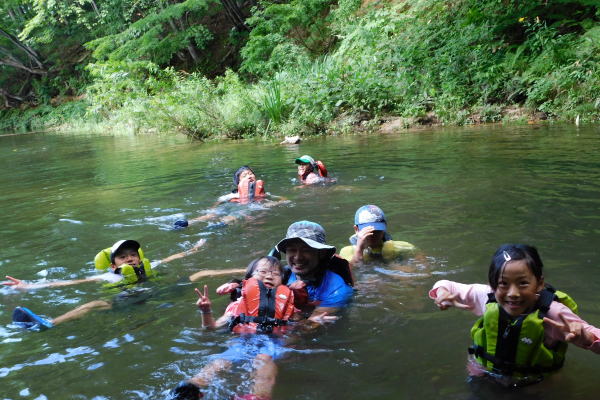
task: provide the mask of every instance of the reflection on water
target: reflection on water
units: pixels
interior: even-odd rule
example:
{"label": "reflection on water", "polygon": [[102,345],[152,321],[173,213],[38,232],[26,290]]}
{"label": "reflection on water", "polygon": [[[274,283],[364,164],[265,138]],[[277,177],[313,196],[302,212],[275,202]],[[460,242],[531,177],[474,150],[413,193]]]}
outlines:
{"label": "reflection on water", "polygon": [[[297,350],[280,361],[275,399],[412,399],[501,399],[525,395],[543,399],[592,398],[596,395],[595,373],[600,367],[600,357],[577,348],[570,349],[564,371],[524,392],[507,392],[499,388],[466,383],[465,361],[470,328],[475,318],[466,311],[438,312],[425,295],[435,280],[445,278],[468,282],[484,282],[489,259],[499,243],[526,242],[538,246],[545,264],[547,281],[572,295],[579,304],[583,319],[600,326],[598,251],[600,191],[600,131],[596,128],[575,129],[570,127],[489,127],[428,131],[392,136],[359,136],[310,140],[296,147],[263,143],[194,144],[180,138],[31,135],[0,137],[1,174],[0,273],[30,280],[78,279],[92,274],[94,253],[122,238],[139,239],[148,257],[155,260],[186,249],[203,237],[209,241],[198,254],[158,267],[159,278],[144,285],[152,290],[143,302],[131,302],[43,332],[23,332],[8,324],[14,306],[25,305],[42,314],[56,316],[86,302],[98,299],[111,300],[114,294],[95,284],[22,292],[0,288],[0,377],[5,399],[135,399],[160,398],[181,380],[194,374],[206,363],[208,356],[224,351],[229,334],[201,331],[192,288],[207,283],[212,290],[230,277],[212,278],[193,286],[186,277],[200,269],[244,267],[251,259],[269,250],[284,234],[291,221],[307,218],[319,222],[327,229],[328,241],[339,249],[348,243],[356,208],[374,202],[385,211],[393,238],[416,244],[427,257],[427,268],[405,272],[390,265],[372,265],[357,271],[356,297],[339,322],[313,335],[297,338],[292,347]],[[268,210],[249,209],[250,217],[229,225],[201,223],[176,231],[170,229],[176,219],[197,217],[212,207],[216,198],[232,189],[232,172],[245,163],[251,166],[270,192],[291,200]],[[294,188],[296,156],[308,153],[324,161],[338,184],[324,187]],[[240,365],[219,377],[205,398],[220,399],[249,390],[249,366]],[[214,295],[214,311],[223,311],[229,299]]]}

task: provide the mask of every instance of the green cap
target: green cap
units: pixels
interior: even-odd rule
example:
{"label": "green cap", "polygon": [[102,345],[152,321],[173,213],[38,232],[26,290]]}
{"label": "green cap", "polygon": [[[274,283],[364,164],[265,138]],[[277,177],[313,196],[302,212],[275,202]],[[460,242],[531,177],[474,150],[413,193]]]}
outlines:
{"label": "green cap", "polygon": [[298,164],[309,164],[313,165],[315,164],[315,160],[311,157],[308,155],[304,155],[300,157],[295,159],[295,163]]}

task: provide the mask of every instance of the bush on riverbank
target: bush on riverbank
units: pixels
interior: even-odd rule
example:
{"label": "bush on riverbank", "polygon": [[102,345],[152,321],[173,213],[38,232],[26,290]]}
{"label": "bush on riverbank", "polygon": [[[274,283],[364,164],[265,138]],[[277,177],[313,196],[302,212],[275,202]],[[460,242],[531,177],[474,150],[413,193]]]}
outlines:
{"label": "bush on riverbank", "polygon": [[336,121],[335,131],[342,129],[339,116],[360,114],[362,120],[393,114],[410,119],[455,124],[500,121],[507,107],[517,105],[557,120],[600,121],[600,11],[594,1],[498,2],[410,0],[402,2],[378,3],[376,7],[363,6],[356,0],[327,1],[323,0],[297,0],[284,4],[265,2],[249,21],[254,28],[242,53],[243,61],[239,72],[232,71],[211,81],[199,74],[185,74],[147,62],[98,63],[88,66],[94,81],[87,90],[88,116],[98,118],[105,127],[129,125],[138,130],[178,131],[199,139],[247,137],[280,134],[322,134]]}

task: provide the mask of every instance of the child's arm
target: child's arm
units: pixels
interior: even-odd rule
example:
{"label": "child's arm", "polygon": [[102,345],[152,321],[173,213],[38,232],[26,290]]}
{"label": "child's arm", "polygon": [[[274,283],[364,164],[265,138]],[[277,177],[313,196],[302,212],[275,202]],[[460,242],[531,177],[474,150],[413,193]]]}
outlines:
{"label": "child's arm", "polygon": [[206,329],[216,329],[216,323],[212,315],[211,302],[208,296],[208,286],[204,284],[204,291],[203,293],[197,288],[194,289],[197,294],[199,298],[196,303],[196,306],[200,309],[202,316],[202,327]]}
{"label": "child's arm", "polygon": [[195,273],[189,276],[189,280],[193,282],[203,278],[208,277],[224,275],[236,275],[245,274],[246,270],[241,268],[229,268],[231,269],[209,270],[202,270]]}
{"label": "child's arm", "polygon": [[95,282],[101,280],[100,278],[96,277],[90,277],[82,279],[62,281],[55,281],[39,283],[26,283],[21,280],[7,275],[6,277],[8,281],[1,282],[2,285],[9,286],[15,289],[24,290],[43,288],[50,287],[54,287],[69,286],[84,283],[91,282]]}
{"label": "child's arm", "polygon": [[429,296],[441,310],[445,310],[453,306],[458,308],[471,310],[476,315],[482,315],[485,310],[485,304],[487,301],[487,296],[491,291],[490,286],[479,284],[464,284],[447,280],[442,280],[435,283],[433,288],[429,291]]}
{"label": "child's arm", "polygon": [[567,307],[562,304],[555,301],[551,305],[547,317],[544,318],[545,334],[547,341],[563,341],[571,343],[577,346],[594,352],[600,355],[600,329],[588,323],[575,314]]}
{"label": "child's arm", "polygon": [[206,243],[206,239],[200,239],[193,247],[186,251],[174,254],[167,257],[157,262],[154,266],[158,266],[158,265],[172,261],[176,259],[179,259],[195,253],[199,251],[202,246]]}
{"label": "child's arm", "polygon": [[222,316],[216,320],[214,320],[211,307],[211,302],[208,296],[208,286],[204,284],[204,292],[202,293],[199,289],[195,288],[195,291],[199,297],[196,303],[197,307],[200,309],[202,316],[202,327],[205,329],[215,329],[224,326],[228,321],[230,315],[226,313]]}

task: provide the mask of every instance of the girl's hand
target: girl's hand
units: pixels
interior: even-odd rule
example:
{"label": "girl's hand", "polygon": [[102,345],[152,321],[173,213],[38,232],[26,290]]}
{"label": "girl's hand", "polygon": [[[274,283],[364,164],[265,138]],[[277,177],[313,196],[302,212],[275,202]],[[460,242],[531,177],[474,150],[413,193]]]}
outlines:
{"label": "girl's hand", "polygon": [[472,307],[468,305],[461,303],[458,299],[458,294],[452,294],[447,290],[441,287],[437,288],[437,295],[434,301],[440,310],[445,310],[451,307],[455,307],[459,309],[468,310],[472,309]]}
{"label": "girl's hand", "polygon": [[211,302],[208,296],[208,286],[204,284],[204,290],[203,294],[198,288],[195,288],[195,292],[196,292],[199,298],[196,303],[197,307],[204,313],[208,313],[211,312]]}
{"label": "girl's hand", "polygon": [[12,288],[16,289],[25,289],[29,288],[30,285],[24,282],[23,281],[7,275],[6,278],[8,281],[1,282],[2,285],[14,287]]}
{"label": "girl's hand", "polygon": [[564,334],[564,340],[584,348],[589,347],[596,339],[594,335],[586,330],[581,322],[575,321],[570,322],[561,314],[558,315],[563,323],[544,317],[544,322],[560,331]]}
{"label": "girl's hand", "polygon": [[236,288],[240,287],[240,284],[235,282],[230,282],[222,285],[217,288],[216,291],[217,294],[222,295],[228,294],[234,291]]}

